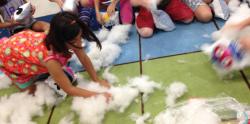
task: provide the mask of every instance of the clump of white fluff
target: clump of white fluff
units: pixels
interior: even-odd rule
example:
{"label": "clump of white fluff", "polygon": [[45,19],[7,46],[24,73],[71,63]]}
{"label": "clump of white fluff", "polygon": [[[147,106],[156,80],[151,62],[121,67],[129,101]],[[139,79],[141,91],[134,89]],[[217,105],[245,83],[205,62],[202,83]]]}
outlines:
{"label": "clump of white fluff", "polygon": [[93,124],[102,124],[102,121],[107,110],[107,105],[106,98],[104,96],[100,95],[99,96],[86,98],[80,97],[74,97],[71,108],[80,116],[80,123]]}
{"label": "clump of white fluff", "polygon": [[174,83],[170,84],[170,86],[166,88],[165,93],[167,94],[166,103],[167,106],[173,106],[175,103],[176,99],[180,97],[185,93],[187,92],[187,88],[185,84],[181,82],[172,82]]}
{"label": "clump of white fluff", "polygon": [[119,81],[119,80],[114,74],[110,73],[110,71],[111,67],[107,67],[104,71],[104,74],[103,72],[102,77],[110,83],[113,84]]}
{"label": "clump of white fluff", "polygon": [[[116,25],[110,30],[112,31],[102,30],[98,33],[97,32],[97,36],[101,42],[102,46],[102,47],[101,51],[96,45],[96,43],[89,43],[89,48],[87,54],[89,57],[94,67],[94,69],[98,71],[99,70],[103,67],[109,66],[118,58],[122,51],[120,46],[118,45],[122,44],[127,43],[127,41],[131,25]],[[72,61],[80,61],[74,56],[73,56]],[[80,62],[76,62],[76,64],[80,65]]]}
{"label": "clump of white fluff", "polygon": [[60,120],[59,123],[60,124],[73,124],[73,120],[72,122],[73,118],[73,113],[69,113],[71,114],[67,115]]}
{"label": "clump of white fluff", "polygon": [[156,116],[154,120],[154,124],[220,124],[221,122],[221,121],[218,115],[212,111],[212,108],[203,100],[197,99],[199,100],[191,100],[181,106],[178,107],[168,108],[166,111],[162,112]]}
{"label": "clump of white fluff", "polygon": [[[12,94],[9,96],[4,96],[0,98],[0,123],[3,124],[29,124],[33,124],[32,117],[37,116],[42,116],[43,114],[43,107],[45,104],[50,105],[56,104],[55,103],[55,97],[53,97],[53,92],[49,91],[49,87],[48,89],[41,85],[46,85],[44,84],[39,84],[39,86],[38,86],[34,96],[27,93],[28,92],[16,93]],[[45,90],[42,92],[40,91]]]}
{"label": "clump of white fluff", "polygon": [[135,124],[145,124],[145,121],[149,119],[150,117],[150,113],[146,113],[142,115],[141,116],[135,113],[132,113],[130,116],[131,119],[137,123]]}
{"label": "clump of white fluff", "polygon": [[148,99],[148,95],[152,93],[152,91],[153,93],[155,89],[159,89],[161,88],[161,84],[155,82],[149,79],[149,77],[145,75],[144,74],[143,76],[132,78],[128,80],[129,86],[137,89],[141,92],[143,93],[143,98],[144,102]]}
{"label": "clump of white fluff", "polygon": [[115,44],[122,44],[127,43],[127,39],[130,37],[128,37],[130,29],[131,29],[131,25],[127,24],[128,25],[118,25],[113,27],[108,36],[105,42],[107,42]]}
{"label": "clump of white fluff", "polygon": [[95,70],[100,70],[100,68],[104,66],[108,66],[112,64],[114,61],[114,60],[118,58],[121,52],[121,49],[119,45],[106,42],[103,42],[102,44],[102,48],[101,50],[95,46],[91,45],[90,50],[87,54],[88,54],[89,58],[90,58],[92,63],[94,66]]}
{"label": "clump of white fluff", "polygon": [[113,98],[108,105],[109,110],[111,110],[116,111],[121,113],[124,112],[124,111],[132,102],[138,95],[139,93],[137,89],[132,88],[124,86],[125,87],[112,87],[109,91],[109,93],[111,93]]}
{"label": "clump of white fluff", "polygon": [[106,40],[110,31],[108,29],[104,28],[103,28],[98,32],[96,34],[97,38],[101,41],[102,41]]}

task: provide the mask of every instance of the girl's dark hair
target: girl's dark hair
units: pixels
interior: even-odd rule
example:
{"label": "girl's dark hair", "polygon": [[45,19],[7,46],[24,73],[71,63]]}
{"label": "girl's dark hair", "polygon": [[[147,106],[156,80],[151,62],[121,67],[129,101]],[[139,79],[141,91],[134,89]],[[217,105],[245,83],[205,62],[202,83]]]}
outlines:
{"label": "girl's dark hair", "polygon": [[0,0],[0,7],[1,7],[7,4],[8,2],[8,0]]}
{"label": "girl's dark hair", "polygon": [[66,55],[70,54],[70,53],[66,45],[67,43],[77,48],[80,48],[70,43],[70,41],[71,41],[78,35],[81,30],[82,34],[82,37],[90,42],[94,41],[94,43],[95,41],[100,49],[101,49],[101,44],[100,42],[93,32],[86,26],[84,22],[80,21],[78,17],[74,14],[69,12],[60,12],[53,17],[50,23],[50,29],[45,41],[47,49],[50,50],[51,48],[50,48],[52,45],[52,49],[56,52],[65,54]]}

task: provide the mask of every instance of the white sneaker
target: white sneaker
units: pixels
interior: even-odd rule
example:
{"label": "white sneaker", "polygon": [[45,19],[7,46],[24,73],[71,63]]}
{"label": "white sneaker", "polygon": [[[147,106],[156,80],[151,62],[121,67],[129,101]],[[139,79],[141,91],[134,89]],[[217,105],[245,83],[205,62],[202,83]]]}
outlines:
{"label": "white sneaker", "polygon": [[213,2],[209,5],[212,7],[215,14],[215,17],[222,18],[220,19],[227,20],[229,18],[230,14],[230,10],[228,6],[225,1],[226,0],[213,0]]}
{"label": "white sneaker", "polygon": [[161,10],[153,10],[151,11],[153,18],[156,28],[166,31],[171,31],[175,29],[175,25],[170,17],[165,11]]}
{"label": "white sneaker", "polygon": [[48,86],[54,90],[58,96],[64,99],[66,98],[67,94],[64,90],[63,92],[63,88],[62,90],[53,79],[50,75],[45,81],[46,84],[48,84]]}

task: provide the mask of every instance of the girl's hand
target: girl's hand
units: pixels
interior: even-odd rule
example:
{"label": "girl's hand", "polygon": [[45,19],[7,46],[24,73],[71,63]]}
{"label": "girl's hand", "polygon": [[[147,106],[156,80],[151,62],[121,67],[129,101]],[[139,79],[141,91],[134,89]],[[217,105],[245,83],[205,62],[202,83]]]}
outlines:
{"label": "girl's hand", "polygon": [[36,7],[34,5],[30,5],[32,6],[31,11],[31,13],[33,16],[36,10]]}
{"label": "girl's hand", "polygon": [[21,23],[17,21],[12,18],[9,23],[10,23],[10,26],[13,27],[20,25],[21,25]]}
{"label": "girl's hand", "polygon": [[111,3],[108,7],[107,10],[108,15],[111,16],[114,14],[115,10],[116,4]]}
{"label": "girl's hand", "polygon": [[103,86],[109,88],[110,88],[110,84],[105,80],[100,80],[99,83]]}
{"label": "girl's hand", "polygon": [[108,103],[112,98],[112,95],[109,93],[105,92],[101,94],[106,98],[106,102]]}
{"label": "girl's hand", "polygon": [[98,11],[96,14],[97,21],[102,25],[104,24],[104,22],[102,16]]}

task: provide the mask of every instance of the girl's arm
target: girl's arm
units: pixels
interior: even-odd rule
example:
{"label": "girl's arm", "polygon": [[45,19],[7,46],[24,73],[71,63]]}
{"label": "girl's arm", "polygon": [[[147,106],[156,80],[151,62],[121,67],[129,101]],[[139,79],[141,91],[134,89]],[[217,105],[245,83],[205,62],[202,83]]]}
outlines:
{"label": "girl's arm", "polygon": [[250,17],[244,20],[240,23],[239,24],[239,28],[242,29],[250,25]]}
{"label": "girl's arm", "polygon": [[111,15],[115,12],[115,8],[117,4],[119,1],[120,0],[111,0],[111,4],[108,6],[107,11],[108,14]]}
{"label": "girl's arm", "polygon": [[68,94],[72,96],[74,96],[89,97],[97,95],[102,94],[109,99],[110,95],[106,93],[100,93],[94,92],[87,90],[83,89],[73,86],[68,78],[65,74],[60,63],[57,61],[52,59],[52,60],[47,61],[45,64],[50,74],[55,81],[60,87],[61,88]]}
{"label": "girl's arm", "polygon": [[94,6],[95,8],[97,21],[101,24],[103,24],[104,23],[102,17],[100,13],[100,1],[98,0],[94,0]]}
{"label": "girl's arm", "polygon": [[107,81],[99,79],[99,77],[97,75],[96,71],[95,71],[91,61],[84,51],[82,47],[82,49],[75,48],[77,49],[74,49],[74,51],[80,61],[85,68],[88,73],[93,81],[98,82],[102,85],[108,87],[110,87],[110,85]]}
{"label": "girl's arm", "polygon": [[12,19],[12,20],[8,22],[7,21],[5,22],[1,22],[0,20],[0,28],[10,28],[15,26],[20,25],[20,23]]}

